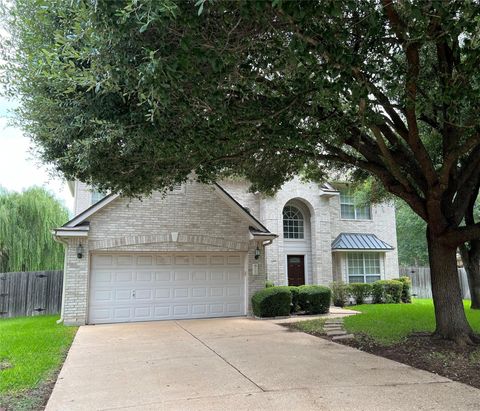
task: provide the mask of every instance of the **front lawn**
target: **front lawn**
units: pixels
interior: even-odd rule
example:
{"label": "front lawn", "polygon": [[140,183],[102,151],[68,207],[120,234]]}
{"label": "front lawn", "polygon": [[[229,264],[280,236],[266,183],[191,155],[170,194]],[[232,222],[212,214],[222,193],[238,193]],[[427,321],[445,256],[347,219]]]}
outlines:
{"label": "front lawn", "polygon": [[45,401],[45,394],[55,377],[63,362],[75,335],[77,328],[64,326],[56,323],[58,316],[39,316],[0,320],[0,405],[12,409],[20,409],[25,410],[38,408]]}
{"label": "front lawn", "polygon": [[[413,304],[366,304],[353,307],[354,310],[361,311],[363,315],[356,315],[345,318],[344,323],[347,331],[354,334],[361,333],[371,338],[377,343],[384,345],[389,345],[403,341],[407,338],[409,334],[416,332],[433,332],[435,328],[435,321],[433,303],[432,299],[414,299]],[[469,309],[470,301],[464,301],[465,309],[468,320],[476,332],[480,334],[480,310],[473,310]]]}

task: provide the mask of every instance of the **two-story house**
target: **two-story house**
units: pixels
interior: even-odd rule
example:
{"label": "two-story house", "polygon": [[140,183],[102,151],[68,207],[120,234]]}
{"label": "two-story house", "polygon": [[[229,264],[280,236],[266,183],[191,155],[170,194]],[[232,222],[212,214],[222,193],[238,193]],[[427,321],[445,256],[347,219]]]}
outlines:
{"label": "two-story house", "polygon": [[190,181],[165,194],[155,193],[140,200],[126,198],[116,194],[104,195],[79,182],[69,184],[75,199],[75,217],[54,232],[55,238],[66,245],[65,272],[62,317],[66,324],[103,323],[248,315],[251,296],[269,280],[277,285],[328,284],[335,280],[350,282],[367,282],[398,277],[398,262],[394,206],[388,203],[378,205],[357,207],[348,189],[337,189],[343,185],[305,183],[296,178],[288,182],[272,197],[249,192],[247,181],[227,180],[211,186]]}

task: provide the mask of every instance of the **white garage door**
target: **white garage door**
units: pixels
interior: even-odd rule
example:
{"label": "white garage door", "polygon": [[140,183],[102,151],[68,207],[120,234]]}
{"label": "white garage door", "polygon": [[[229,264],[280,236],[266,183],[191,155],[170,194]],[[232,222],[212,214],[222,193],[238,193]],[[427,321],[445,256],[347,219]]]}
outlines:
{"label": "white garage door", "polygon": [[234,253],[216,254],[145,254],[141,253],[121,254],[97,254],[92,256],[89,307],[89,320],[90,324],[193,318],[236,316],[245,315],[245,278],[243,266],[243,255]]}

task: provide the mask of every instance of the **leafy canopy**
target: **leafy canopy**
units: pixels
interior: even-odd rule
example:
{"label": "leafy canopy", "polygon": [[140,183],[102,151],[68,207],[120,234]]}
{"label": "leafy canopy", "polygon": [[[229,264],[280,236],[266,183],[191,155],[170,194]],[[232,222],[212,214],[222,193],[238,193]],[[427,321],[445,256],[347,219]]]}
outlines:
{"label": "leafy canopy", "polygon": [[24,97],[18,118],[41,148],[43,159],[52,163],[68,177],[96,184],[99,188],[136,196],[183,181],[193,170],[201,181],[212,181],[221,173],[240,174],[252,180],[253,188],[271,192],[300,171],[321,178],[334,170],[355,172],[358,178],[373,174],[389,192],[402,198],[434,231],[454,245],[480,235],[479,223],[460,228],[468,202],[478,190],[480,175],[479,57],[480,6],[474,1],[429,2],[395,2],[390,0],[300,1],[291,2],[229,1],[203,2],[162,0],[136,0],[97,2],[61,0],[56,2],[16,0],[7,12],[12,38],[4,47],[7,89]]}

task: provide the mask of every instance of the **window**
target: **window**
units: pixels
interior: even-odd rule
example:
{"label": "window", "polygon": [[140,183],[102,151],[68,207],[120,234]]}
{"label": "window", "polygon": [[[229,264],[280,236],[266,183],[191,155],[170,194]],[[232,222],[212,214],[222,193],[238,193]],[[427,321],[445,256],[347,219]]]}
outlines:
{"label": "window", "polygon": [[355,205],[353,193],[347,190],[340,191],[341,219],[354,219],[358,220],[363,219],[371,219],[371,209],[370,205],[360,206]]}
{"label": "window", "polygon": [[95,204],[96,203],[105,197],[106,195],[105,193],[97,190],[92,190],[91,195],[91,205]]}
{"label": "window", "polygon": [[380,260],[380,254],[373,252],[366,253],[358,252],[347,254],[348,279],[349,283],[371,283],[381,279]]}
{"label": "window", "polygon": [[284,238],[289,239],[304,239],[304,218],[302,214],[299,209],[293,206],[285,206],[283,210],[283,224]]}

